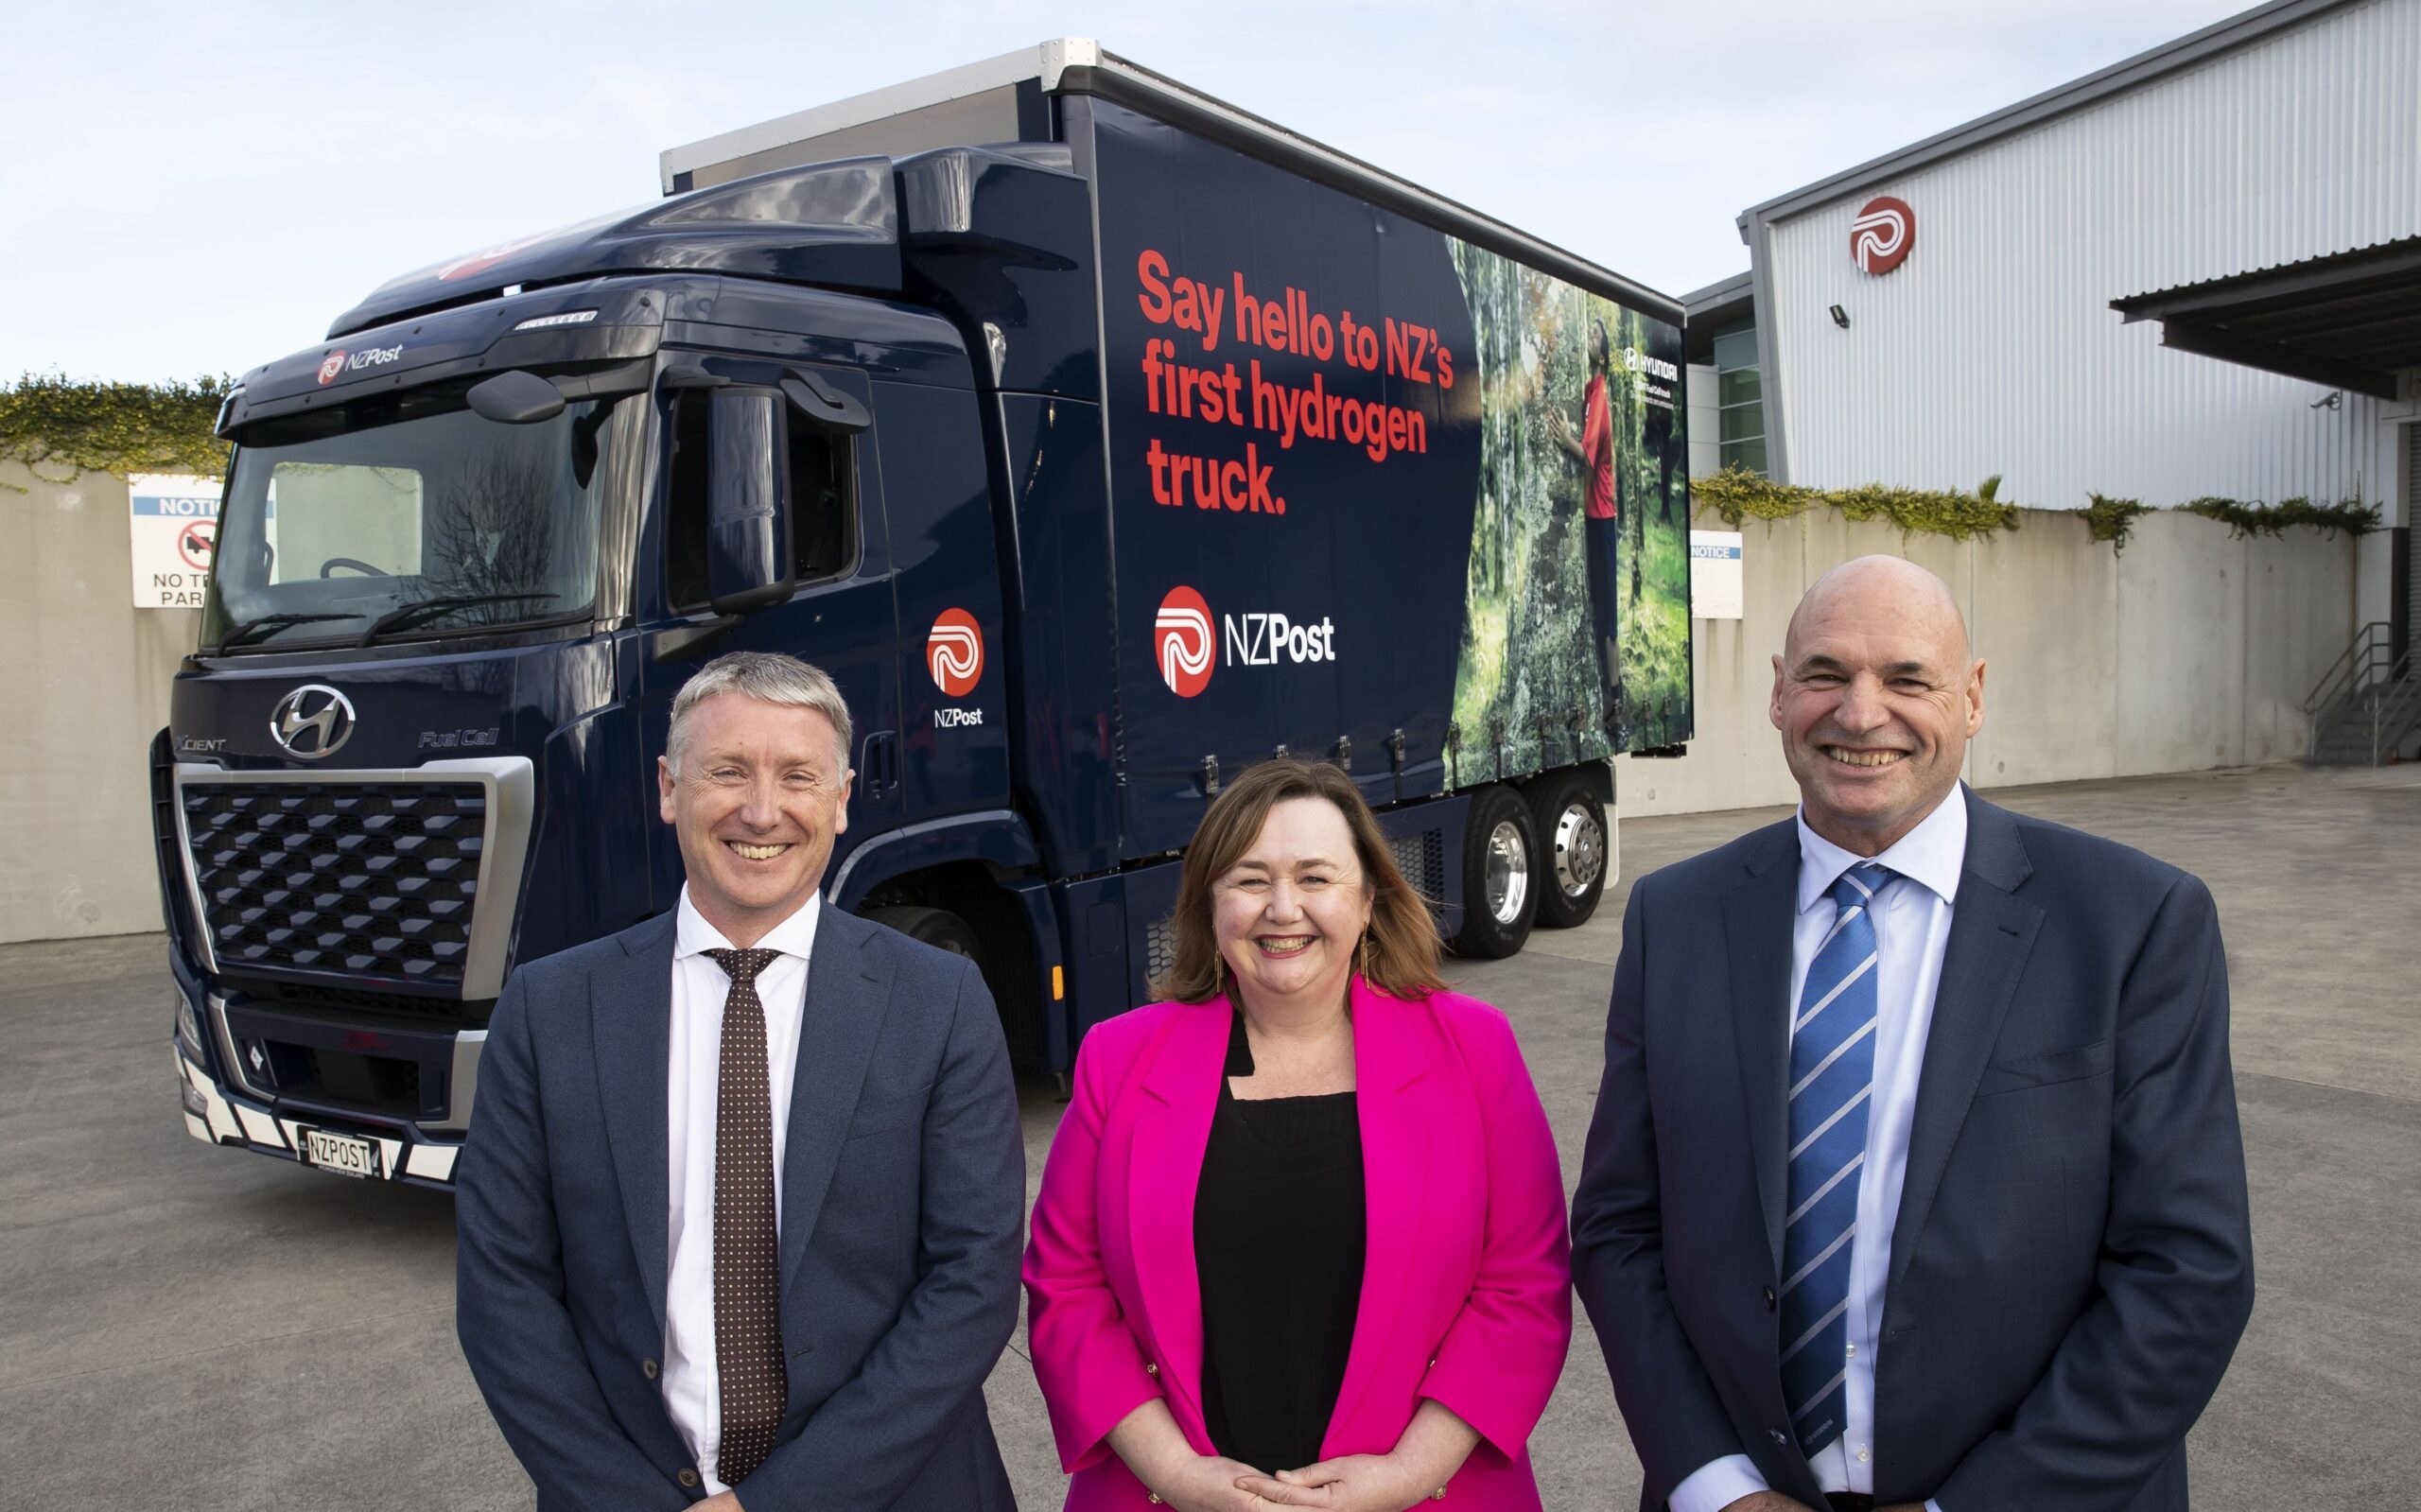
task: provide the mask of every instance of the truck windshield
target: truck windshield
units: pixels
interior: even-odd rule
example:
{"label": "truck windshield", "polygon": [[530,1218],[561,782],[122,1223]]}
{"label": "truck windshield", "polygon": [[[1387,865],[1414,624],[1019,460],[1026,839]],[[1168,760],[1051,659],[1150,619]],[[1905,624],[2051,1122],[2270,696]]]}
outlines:
{"label": "truck windshield", "polygon": [[440,635],[577,616],[590,608],[597,595],[602,486],[645,407],[619,399],[579,401],[551,420],[517,426],[490,422],[463,407],[462,385],[360,400],[341,410],[272,420],[246,429],[225,499],[200,644],[227,652]]}

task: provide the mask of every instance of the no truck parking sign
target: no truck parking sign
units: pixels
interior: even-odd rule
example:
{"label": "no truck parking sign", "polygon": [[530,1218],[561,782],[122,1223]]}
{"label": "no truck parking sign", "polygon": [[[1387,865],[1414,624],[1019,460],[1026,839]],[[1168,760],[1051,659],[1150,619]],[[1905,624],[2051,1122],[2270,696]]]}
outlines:
{"label": "no truck parking sign", "polygon": [[132,605],[139,608],[200,608],[215,547],[221,486],[218,479],[179,476],[148,475],[130,478]]}

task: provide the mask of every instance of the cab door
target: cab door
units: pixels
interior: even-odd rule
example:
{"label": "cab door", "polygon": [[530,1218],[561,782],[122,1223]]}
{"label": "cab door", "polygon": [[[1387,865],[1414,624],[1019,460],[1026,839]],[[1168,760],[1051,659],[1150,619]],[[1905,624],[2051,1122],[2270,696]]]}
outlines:
{"label": "cab door", "polygon": [[[869,427],[854,434],[827,429],[792,408],[786,412],[784,479],[791,511],[797,585],[784,601],[739,617],[716,615],[706,604],[707,400],[711,388],[670,388],[658,393],[665,441],[656,500],[643,532],[641,607],[640,666],[650,782],[668,741],[671,704],[682,684],[714,657],[735,651],[780,652],[809,661],[834,678],[854,722],[852,764],[858,774],[827,875],[827,883],[858,843],[897,823],[901,807],[897,635],[893,561],[881,480],[879,413]],[[714,379],[772,388],[803,370],[866,407],[873,397],[865,374],[850,368],[697,353],[694,365]],[[677,844],[669,826],[660,826],[650,853],[656,912],[672,907],[684,876]],[[691,354],[679,354],[674,362],[689,367]]]}

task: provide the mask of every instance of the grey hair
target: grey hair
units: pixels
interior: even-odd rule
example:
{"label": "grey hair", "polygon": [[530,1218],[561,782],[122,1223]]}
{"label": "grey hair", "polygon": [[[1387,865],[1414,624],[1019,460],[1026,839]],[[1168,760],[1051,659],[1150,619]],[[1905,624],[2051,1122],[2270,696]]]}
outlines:
{"label": "grey hair", "polygon": [[692,713],[698,704],[715,695],[730,692],[778,705],[813,710],[825,716],[835,731],[842,769],[848,770],[854,727],[845,701],[829,675],[811,664],[788,654],[756,652],[731,652],[709,662],[682,686],[672,704],[667,756],[674,773],[679,771]]}

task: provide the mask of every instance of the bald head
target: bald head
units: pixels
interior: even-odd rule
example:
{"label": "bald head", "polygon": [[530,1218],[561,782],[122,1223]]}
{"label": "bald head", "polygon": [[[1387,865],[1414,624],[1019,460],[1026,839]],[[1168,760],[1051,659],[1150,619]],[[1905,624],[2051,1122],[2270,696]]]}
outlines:
{"label": "bald head", "polygon": [[1907,634],[1937,642],[1945,661],[1962,667],[1973,660],[1971,640],[1962,614],[1948,585],[1934,573],[1904,559],[1887,555],[1869,555],[1844,563],[1824,573],[1806,592],[1792,615],[1785,635],[1785,660],[1790,659],[1806,625],[1838,621],[1895,624]]}
{"label": "bald head", "polygon": [[1785,757],[1801,789],[1803,816],[1817,833],[1857,855],[1872,857],[1890,847],[1957,790],[1967,742],[1982,725],[1984,664],[1974,657],[1967,628],[1951,591],[1937,576],[1897,557],[1862,557],[1830,570],[1807,591],[1790,619],[1783,653],[1774,658],[1775,680],[1770,717],[1783,737]]}

